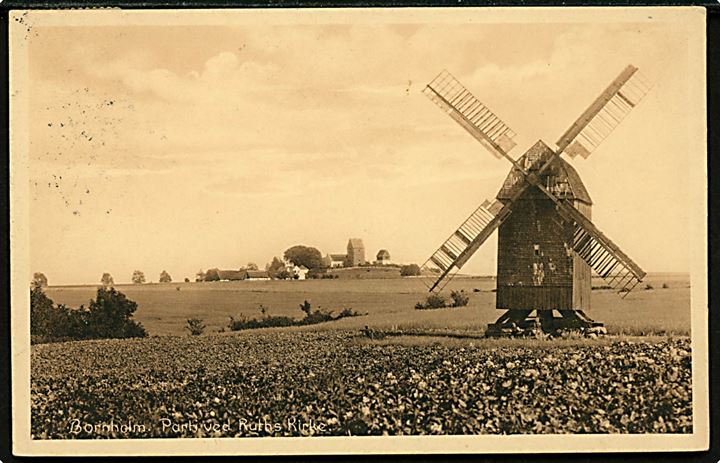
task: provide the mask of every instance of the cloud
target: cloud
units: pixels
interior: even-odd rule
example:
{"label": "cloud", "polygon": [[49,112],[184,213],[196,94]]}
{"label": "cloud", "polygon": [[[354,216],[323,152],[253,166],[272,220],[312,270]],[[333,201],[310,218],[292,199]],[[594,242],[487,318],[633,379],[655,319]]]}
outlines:
{"label": "cloud", "polygon": [[[641,240],[623,231],[623,211],[633,224],[670,222],[654,197],[669,201],[661,180],[641,186],[636,173],[684,185],[673,153],[683,151],[682,122],[689,117],[685,107],[687,78],[682,74],[687,58],[680,30],[664,25],[577,24],[359,25],[246,25],[235,27],[77,28],[41,30],[31,40],[31,162],[34,259],[51,255],[54,244],[103,256],[105,242],[122,243],[135,250],[129,265],[152,265],[172,253],[166,241],[183,243],[190,272],[232,251],[246,260],[262,261],[285,246],[289,234],[330,250],[340,237],[360,234],[404,260],[419,261],[484,198],[494,197],[510,166],[504,159],[496,159],[420,93],[423,86],[445,67],[517,132],[516,158],[539,138],[553,142],[629,61],[657,77],[658,91],[587,161],[573,160],[599,207],[593,214],[601,227],[629,253],[648,248]],[[87,267],[67,252],[56,268]],[[64,230],[61,244],[42,241],[58,228]],[[652,206],[626,200],[627,196],[652,198]],[[211,233],[212,243],[188,245]],[[238,222],[244,227],[243,240],[237,241]],[[684,238],[679,226],[673,232],[680,244]],[[98,240],[93,231],[102,230],[104,240]],[[664,260],[684,261],[675,255]]]}

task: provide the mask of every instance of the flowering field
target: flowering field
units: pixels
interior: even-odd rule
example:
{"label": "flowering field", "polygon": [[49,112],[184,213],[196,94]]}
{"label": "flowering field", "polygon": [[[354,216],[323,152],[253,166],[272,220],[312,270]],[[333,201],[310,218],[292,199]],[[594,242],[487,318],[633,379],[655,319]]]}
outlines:
{"label": "flowering field", "polygon": [[692,433],[691,398],[691,356],[689,339],[663,337],[541,341],[513,340],[394,340],[373,341],[359,336],[357,331],[296,331],[292,332],[261,332],[193,337],[154,337],[146,339],[90,341],[32,346],[32,433],[34,438],[119,438],[249,436],[567,433]]}

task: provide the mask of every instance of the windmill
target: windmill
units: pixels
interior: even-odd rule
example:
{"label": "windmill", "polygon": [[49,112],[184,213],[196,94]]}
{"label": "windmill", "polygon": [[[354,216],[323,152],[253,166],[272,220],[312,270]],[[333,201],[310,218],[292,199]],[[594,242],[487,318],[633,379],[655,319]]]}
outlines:
{"label": "windmill", "polygon": [[473,136],[495,157],[506,159],[513,165],[495,200],[483,202],[425,262],[424,267],[433,269],[436,277],[428,287],[431,292],[439,292],[490,236],[498,228],[498,244],[496,308],[505,311],[494,324],[489,325],[485,335],[494,336],[521,333],[538,329],[549,332],[565,329],[593,329],[602,332],[602,324],[591,320],[585,312],[590,306],[591,274],[593,270],[624,297],[644,278],[645,272],[590,221],[592,201],[575,169],[560,156],[564,153],[571,158],[579,156],[587,158],[649,91],[650,86],[635,66],[629,65],[620,74],[579,117],[557,141],[557,149],[552,149],[540,140],[518,159],[513,159],[508,153],[515,145],[515,133],[447,71],[443,71],[424,88],[423,93]]}

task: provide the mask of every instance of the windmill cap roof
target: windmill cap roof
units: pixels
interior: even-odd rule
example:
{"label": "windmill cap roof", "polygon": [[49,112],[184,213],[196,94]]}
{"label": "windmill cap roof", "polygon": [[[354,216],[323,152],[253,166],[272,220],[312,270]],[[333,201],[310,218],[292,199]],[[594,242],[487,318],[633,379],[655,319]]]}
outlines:
{"label": "windmill cap roof", "polygon": [[[563,184],[567,187],[562,193],[562,199],[573,199],[584,202],[591,205],[592,201],[589,194],[576,170],[566,161],[561,157],[557,157],[552,164],[541,176],[541,181],[544,185],[551,176],[557,180],[557,185]],[[519,165],[527,168],[526,161],[536,162],[537,158],[541,160],[534,165],[542,166],[553,152],[545,143],[540,140],[516,161]],[[507,200],[511,199],[514,191],[512,177],[522,176],[514,166],[507,177],[497,196],[497,200]]]}

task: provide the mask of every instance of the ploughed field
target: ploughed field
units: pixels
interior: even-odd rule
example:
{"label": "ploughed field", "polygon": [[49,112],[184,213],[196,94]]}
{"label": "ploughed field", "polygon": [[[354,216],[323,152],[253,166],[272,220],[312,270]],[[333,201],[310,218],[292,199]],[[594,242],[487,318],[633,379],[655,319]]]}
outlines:
{"label": "ploughed field", "polygon": [[[289,281],[253,281],[119,285],[115,287],[139,304],[134,318],[142,323],[151,335],[184,335],[187,318],[201,318],[207,326],[206,333],[215,332],[227,326],[230,316],[260,317],[259,305],[266,307],[271,315],[301,318],[302,312],[297,308],[306,299],[315,307],[339,312],[344,308],[351,308],[368,316],[346,318],[339,321],[301,329],[359,329],[367,325],[376,329],[455,329],[481,332],[502,314],[495,307],[495,282],[493,278],[474,277],[454,279],[444,291],[464,289],[471,298],[467,307],[418,311],[413,307],[427,296],[427,289],[420,278],[387,279],[352,279]],[[637,335],[652,334],[671,334],[688,335],[690,331],[690,301],[689,276],[682,274],[649,274],[646,280],[623,300],[612,290],[593,290],[589,316],[605,323],[609,332]],[[46,292],[55,302],[77,307],[93,298],[97,289],[93,286],[49,287]],[[598,278],[592,284],[599,287],[605,283]],[[644,289],[647,283],[654,289]]]}
{"label": "ploughed field", "polygon": [[33,438],[114,438],[340,435],[575,433],[692,433],[691,400],[691,355],[689,338],[668,336],[633,337],[623,336],[600,339],[508,340],[405,337],[370,340],[354,330],[288,331],[261,330],[199,336],[168,336],[139,339],[87,341],[36,345],[31,348],[32,430]]}

